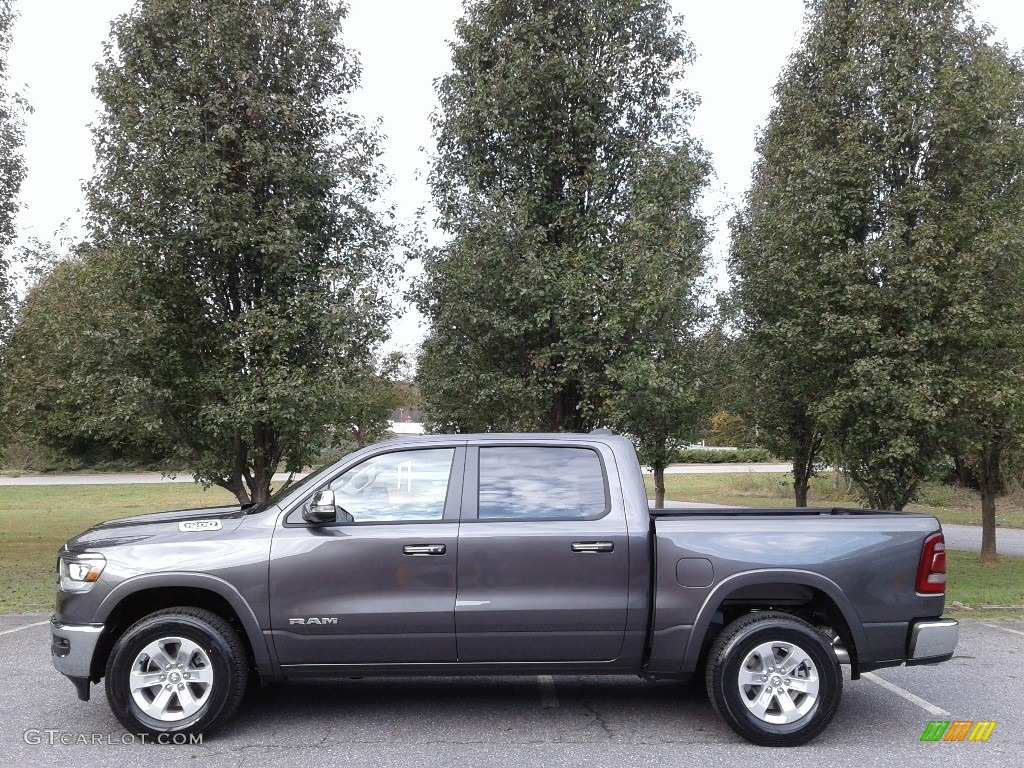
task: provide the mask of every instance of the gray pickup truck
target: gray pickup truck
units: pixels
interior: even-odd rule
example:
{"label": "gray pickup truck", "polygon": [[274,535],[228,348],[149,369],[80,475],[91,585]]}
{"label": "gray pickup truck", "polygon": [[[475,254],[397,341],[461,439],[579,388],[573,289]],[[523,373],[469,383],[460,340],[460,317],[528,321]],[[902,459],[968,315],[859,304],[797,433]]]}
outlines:
{"label": "gray pickup truck", "polygon": [[51,622],[53,664],[73,682],[82,701],[102,678],[112,711],[129,731],[156,735],[205,731],[232,715],[249,684],[296,678],[384,675],[632,674],[654,681],[703,675],[712,705],[739,735],[759,745],[786,746],[804,743],[824,730],[838,708],[846,663],[852,679],[875,667],[938,663],[952,657],[958,638],[958,623],[944,619],[945,555],[940,525],[931,516],[836,509],[650,509],[634,448],[624,437],[593,434],[492,434],[415,437],[373,444],[285,489],[265,504],[159,513],[101,523],[69,541],[59,552],[56,612]]}

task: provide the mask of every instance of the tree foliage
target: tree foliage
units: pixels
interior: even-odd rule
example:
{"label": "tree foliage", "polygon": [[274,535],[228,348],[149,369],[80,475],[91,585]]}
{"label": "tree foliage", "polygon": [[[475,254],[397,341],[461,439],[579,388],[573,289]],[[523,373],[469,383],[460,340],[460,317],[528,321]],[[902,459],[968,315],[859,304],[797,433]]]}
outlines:
{"label": "tree foliage", "polygon": [[942,184],[959,192],[938,223],[939,236],[954,250],[952,285],[943,330],[947,357],[943,387],[947,412],[943,444],[952,455],[966,457],[978,479],[982,510],[982,562],[996,560],[996,498],[1003,490],[1003,466],[1019,452],[1024,434],[1024,281],[1024,127],[1024,60],[999,46],[977,45],[972,51],[965,79],[975,98],[963,105],[956,124],[960,149],[943,169]]}
{"label": "tree foliage", "polygon": [[298,0],[286,4],[267,0],[145,0],[114,22],[95,87],[104,108],[95,129],[97,169],[87,188],[95,261],[67,269],[105,270],[107,262],[123,306],[98,308],[89,322],[101,322],[104,311],[119,313],[112,322],[133,344],[92,350],[109,358],[103,372],[117,371],[109,395],[83,401],[90,428],[115,435],[126,425],[133,440],[160,439],[171,448],[171,458],[203,479],[231,490],[242,502],[266,499],[272,474],[280,463],[295,471],[315,457],[331,425],[345,423],[360,404],[354,382],[367,376],[392,313],[386,290],[395,268],[389,251],[394,229],[375,207],[382,184],[377,135],[345,108],[345,98],[359,83],[359,64],[339,39],[346,8],[333,0]]}
{"label": "tree foliage", "polygon": [[795,460],[798,487],[812,470],[827,432],[836,440],[853,479],[870,506],[902,509],[945,439],[957,402],[949,386],[961,370],[966,288],[977,279],[974,237],[995,211],[984,207],[977,190],[999,188],[1010,170],[983,159],[1007,100],[986,85],[993,48],[986,43],[987,30],[975,26],[965,2],[816,0],[808,4],[807,31],[776,88],[777,105],[761,138],[752,188],[733,226],[732,266],[735,298],[741,311],[760,440]]}
{"label": "tree foliage", "polygon": [[606,401],[607,420],[624,434],[629,435],[636,446],[640,463],[650,468],[653,475],[656,507],[663,507],[665,499],[665,469],[676,459],[680,450],[697,438],[703,417],[708,410],[709,391],[707,370],[713,362],[705,338],[685,337],[665,338],[661,344],[653,344],[648,356],[636,356],[614,367],[612,375],[612,389]]}
{"label": "tree foliage", "polygon": [[150,408],[151,384],[143,372],[154,361],[150,352],[163,333],[154,315],[145,311],[130,293],[140,276],[129,272],[134,264],[110,252],[82,248],[56,265],[31,288],[18,312],[18,321],[11,339],[7,418],[31,439],[68,457],[94,457],[103,446],[125,457],[149,458],[169,454],[170,445],[157,414]]}
{"label": "tree foliage", "polygon": [[706,158],[684,128],[694,99],[677,89],[678,79],[693,53],[680,25],[663,0],[484,0],[468,2],[453,45],[453,72],[439,81],[434,128],[438,148],[430,179],[440,227],[451,239],[425,254],[425,272],[413,295],[431,325],[420,360],[418,379],[434,427],[450,430],[585,430],[604,422],[625,427],[648,421],[625,406],[648,394],[660,402],[671,393],[686,391],[685,370],[672,363],[682,379],[664,369],[656,385],[648,374],[663,361],[684,359],[673,346],[692,333],[697,312],[694,283],[702,271],[706,229],[694,206],[709,171]]}
{"label": "tree foliage", "polygon": [[[13,321],[15,294],[10,272],[10,249],[16,238],[16,217],[18,209],[18,195],[27,170],[21,150],[23,142],[23,117],[28,108],[24,100],[16,94],[8,93],[7,56],[11,41],[11,29],[15,16],[12,0],[0,0],[0,398],[2,394],[5,371],[5,348]],[[0,425],[0,447],[4,446],[9,430],[7,425]]]}

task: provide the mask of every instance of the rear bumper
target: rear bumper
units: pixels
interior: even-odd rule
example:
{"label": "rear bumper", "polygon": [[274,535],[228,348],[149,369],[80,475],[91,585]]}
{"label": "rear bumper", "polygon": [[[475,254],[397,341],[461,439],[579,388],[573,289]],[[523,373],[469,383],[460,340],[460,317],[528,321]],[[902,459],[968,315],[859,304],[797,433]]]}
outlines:
{"label": "rear bumper", "polygon": [[939,663],[952,658],[959,639],[959,625],[956,620],[946,619],[936,619],[914,622],[911,627],[906,663],[908,666]]}

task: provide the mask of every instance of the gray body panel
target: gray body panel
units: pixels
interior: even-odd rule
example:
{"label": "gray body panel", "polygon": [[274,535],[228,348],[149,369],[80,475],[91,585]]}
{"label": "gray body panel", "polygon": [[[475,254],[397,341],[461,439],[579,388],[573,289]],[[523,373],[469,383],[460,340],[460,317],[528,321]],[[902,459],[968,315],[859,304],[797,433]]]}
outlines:
{"label": "gray body panel", "polygon": [[[461,521],[456,616],[459,661],[467,663],[498,662],[613,662],[621,657],[626,631],[630,589],[630,546],[617,472],[605,472],[607,513],[595,520],[479,520],[476,493],[464,493]],[[597,450],[604,467],[614,466],[614,453],[607,446],[577,439],[561,441],[562,446]],[[472,448],[467,467],[467,488],[476,489],[479,464]],[[606,551],[574,552],[572,546],[600,542],[610,548]],[[488,441],[495,446],[530,445],[520,438],[514,441]]]}
{"label": "gray body panel", "polygon": [[[274,537],[270,573],[271,628],[278,657],[282,664],[431,663],[456,661],[454,612],[459,539],[457,521],[434,524],[385,525],[368,527],[281,528]],[[415,558],[402,554],[405,545],[446,545],[445,555]],[[319,619],[322,623],[297,624],[293,619]]]}
{"label": "gray body panel", "polygon": [[[232,507],[147,515],[100,524],[68,542],[65,551],[103,553],[108,563],[95,587],[82,595],[59,592],[55,620],[73,638],[73,626],[102,626],[126,597],[144,590],[183,588],[210,591],[231,606],[252,648],[255,663],[263,678],[324,675],[579,672],[637,673],[657,677],[688,677],[696,667],[702,647],[725,602],[740,597],[770,607],[812,589],[829,596],[849,627],[856,662],[863,668],[905,662],[915,623],[941,616],[944,597],[917,595],[914,584],[924,539],[941,528],[932,516],[885,513],[844,513],[831,510],[696,510],[651,513],[634,449],[626,439],[614,436],[525,434],[418,437],[378,443],[353,453],[267,505],[248,510]],[[561,446],[595,450],[604,469],[607,509],[597,520],[478,520],[479,448],[492,446]],[[430,522],[310,525],[300,519],[304,505],[333,479],[371,457],[392,452],[440,447],[456,449],[442,519]],[[219,519],[221,529],[183,533],[181,521]],[[57,668],[81,670],[74,646]],[[409,556],[407,548],[435,547],[430,556]],[[600,551],[577,550],[578,545],[600,544]]]}
{"label": "gray body panel", "polygon": [[[802,585],[825,592],[843,614],[853,636],[859,659],[866,664],[905,659],[908,626],[913,619],[942,615],[944,596],[920,596],[914,589],[923,540],[938,528],[930,517],[894,514],[810,515],[786,518],[760,517],[737,514],[728,516],[670,517],[655,520],[657,559],[655,622],[651,658],[658,663],[657,672],[692,671],[704,636],[721,601],[741,589],[746,600],[758,597],[758,588],[770,602],[774,584]],[[694,559],[708,562],[713,573],[709,584],[680,583],[679,563]],[[678,650],[680,644],[687,649],[681,659]]]}

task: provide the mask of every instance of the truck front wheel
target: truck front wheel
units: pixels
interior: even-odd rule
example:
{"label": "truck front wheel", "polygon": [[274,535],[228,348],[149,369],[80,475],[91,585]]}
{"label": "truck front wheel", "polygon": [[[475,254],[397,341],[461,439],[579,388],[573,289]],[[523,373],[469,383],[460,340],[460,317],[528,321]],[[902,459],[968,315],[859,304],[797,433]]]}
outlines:
{"label": "truck front wheel", "polygon": [[131,732],[152,735],[202,733],[233,714],[244,695],[247,682],[247,658],[243,643],[230,624],[212,612],[192,607],[178,607],[155,612],[132,625],[116,642],[108,659],[105,677],[106,694],[112,710],[121,723]]}
{"label": "truck front wheel", "polygon": [[829,640],[812,625],[784,613],[766,611],[748,614],[725,627],[710,650],[705,677],[709,698],[716,709],[735,732],[753,743],[766,746],[794,746],[805,743],[820,734],[830,722],[839,705],[843,679],[840,666]]}

